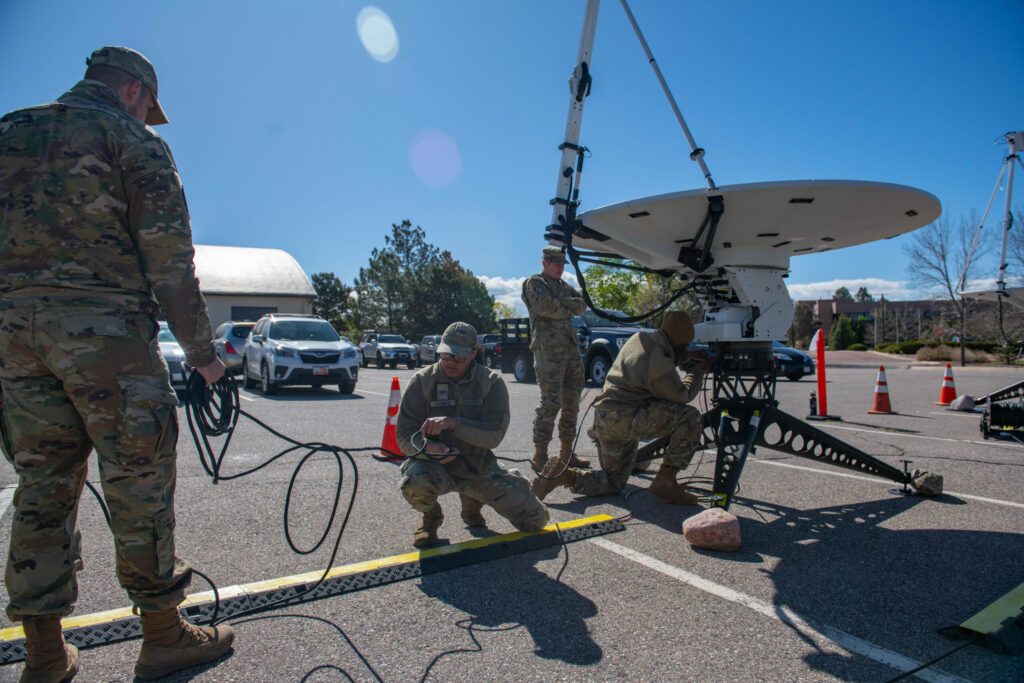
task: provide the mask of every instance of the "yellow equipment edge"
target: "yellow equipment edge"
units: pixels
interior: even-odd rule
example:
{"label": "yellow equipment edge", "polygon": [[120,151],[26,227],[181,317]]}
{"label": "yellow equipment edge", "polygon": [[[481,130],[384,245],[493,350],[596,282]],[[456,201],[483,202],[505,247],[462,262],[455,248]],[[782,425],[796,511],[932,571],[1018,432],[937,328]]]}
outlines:
{"label": "yellow equipment edge", "polygon": [[[542,530],[531,532],[520,531],[467,541],[449,545],[331,568],[325,578],[330,578],[417,561],[421,559],[453,554],[463,550],[483,547],[498,542],[514,541],[525,537],[555,532],[612,520],[613,516],[601,514],[545,526]],[[322,570],[218,589],[220,600],[247,593],[257,593],[294,584],[302,584],[318,580],[323,574]],[[78,616],[69,616],[61,620],[63,630],[86,626],[94,626],[134,616],[130,606]],[[212,590],[188,595],[179,607],[186,607],[193,604],[209,602],[215,598]],[[0,643],[24,638],[24,633],[21,625],[0,629]]]}
{"label": "yellow equipment edge", "polygon": [[1008,619],[1016,619],[1024,609],[1024,582],[1008,592],[986,607],[960,624],[962,628],[983,634],[993,634],[999,632]]}

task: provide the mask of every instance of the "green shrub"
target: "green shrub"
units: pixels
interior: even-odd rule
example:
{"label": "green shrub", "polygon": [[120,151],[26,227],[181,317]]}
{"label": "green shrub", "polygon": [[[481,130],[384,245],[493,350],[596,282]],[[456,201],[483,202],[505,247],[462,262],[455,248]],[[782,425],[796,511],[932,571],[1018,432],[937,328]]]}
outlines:
{"label": "green shrub", "polygon": [[854,343],[847,347],[847,350],[854,351],[864,351],[868,349],[864,344],[858,343]]}
{"label": "green shrub", "polygon": [[907,341],[901,342],[897,345],[898,353],[908,355],[915,355],[919,350],[927,345],[924,341],[914,340],[912,341]]}
{"label": "green shrub", "polygon": [[[942,344],[936,347],[923,347],[916,352],[916,359],[920,361],[943,361],[948,362],[959,361],[959,346],[953,347]],[[974,351],[969,348],[965,348],[965,362],[977,362],[984,359],[983,355]]]}
{"label": "green shrub", "polygon": [[896,353],[896,343],[884,342],[886,343],[878,344],[875,348],[876,351],[884,353]]}

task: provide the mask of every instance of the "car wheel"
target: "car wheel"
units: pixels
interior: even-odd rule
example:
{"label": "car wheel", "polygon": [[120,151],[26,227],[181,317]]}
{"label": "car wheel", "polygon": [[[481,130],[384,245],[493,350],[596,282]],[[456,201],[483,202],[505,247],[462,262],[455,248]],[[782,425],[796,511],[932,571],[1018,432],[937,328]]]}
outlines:
{"label": "car wheel", "polygon": [[384,366],[384,362],[382,357],[380,353],[377,353],[376,357],[376,361],[375,364],[377,368],[383,368]]}
{"label": "car wheel", "polygon": [[363,368],[365,368],[369,367],[369,361],[365,356],[361,358],[361,363],[360,363]]}
{"label": "car wheel", "polygon": [[494,369],[496,365],[496,360],[493,354],[488,354],[485,358],[485,363],[488,368]]}
{"label": "car wheel", "polygon": [[272,395],[276,393],[277,387],[272,383],[267,365],[265,363],[261,365],[261,377],[260,375],[262,393],[265,395]]}
{"label": "car wheel", "polygon": [[801,372],[795,372],[785,376],[791,381],[798,381],[805,375]]}
{"label": "car wheel", "polygon": [[356,386],[354,382],[350,383],[339,383],[338,386],[339,393],[344,394],[352,394]]}
{"label": "car wheel", "polygon": [[517,382],[522,382],[524,383],[533,381],[533,369],[529,361],[529,357],[524,353],[520,353],[516,355],[513,366],[513,374]]}
{"label": "car wheel", "polygon": [[243,387],[247,389],[251,389],[255,387],[255,383],[248,373],[248,363],[247,358],[244,358],[242,367],[243,383]]}
{"label": "car wheel", "polygon": [[407,362],[407,369],[414,369],[417,365],[415,361],[411,360]]}
{"label": "car wheel", "polygon": [[388,367],[391,369],[393,369],[397,367],[397,362],[395,361],[391,361],[388,363]]}
{"label": "car wheel", "polygon": [[608,371],[611,364],[611,360],[607,354],[603,353],[599,353],[592,357],[588,365],[587,372],[587,378],[595,384],[599,386],[603,385]]}

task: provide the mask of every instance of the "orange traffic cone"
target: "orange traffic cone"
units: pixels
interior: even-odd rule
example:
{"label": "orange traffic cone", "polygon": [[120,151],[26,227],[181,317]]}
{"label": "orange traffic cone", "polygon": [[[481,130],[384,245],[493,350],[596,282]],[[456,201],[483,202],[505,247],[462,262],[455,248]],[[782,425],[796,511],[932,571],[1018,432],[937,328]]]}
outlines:
{"label": "orange traffic cone", "polygon": [[897,414],[891,407],[884,365],[879,367],[879,369],[874,396],[873,405],[867,414]]}
{"label": "orange traffic cone", "polygon": [[396,434],[396,425],[401,396],[401,391],[398,377],[393,377],[381,447],[381,455],[391,462],[398,462],[402,460],[402,452],[397,443]]}
{"label": "orange traffic cone", "polygon": [[947,406],[957,397],[951,367],[951,363],[947,363],[939,401],[934,405]]}

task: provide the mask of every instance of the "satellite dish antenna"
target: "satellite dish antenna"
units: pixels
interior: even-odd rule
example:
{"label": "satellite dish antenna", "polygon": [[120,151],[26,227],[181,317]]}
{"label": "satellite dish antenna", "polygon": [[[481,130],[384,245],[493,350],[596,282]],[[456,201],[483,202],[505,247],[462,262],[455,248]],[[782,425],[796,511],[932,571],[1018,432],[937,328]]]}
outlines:
{"label": "satellite dish antenna", "polygon": [[[713,409],[704,417],[718,451],[712,505],[728,507],[746,457],[759,445],[906,483],[915,483],[913,474],[899,470],[779,411],[774,396],[776,375],[771,342],[783,339],[792,322],[794,306],[783,281],[791,256],[830,250],[894,237],[933,222],[941,212],[940,202],[928,192],[898,185],[844,180],[814,180],[759,183],[718,187],[705,161],[705,150],[697,145],[625,0],[620,1],[691,149],[690,158],[698,164],[708,188],[637,199],[588,211],[578,216],[580,182],[586,149],[579,142],[584,101],[590,90],[593,46],[600,0],[587,0],[576,66],[569,80],[569,113],[563,141],[551,222],[544,237],[550,243],[564,246],[577,272],[586,299],[593,309],[579,263],[617,256],[636,263],[632,268],[668,275],[681,274],[702,305],[704,316],[695,326],[697,340],[708,344],[717,357],[713,377]],[[765,441],[766,428],[774,424],[783,435],[775,444]]]}

